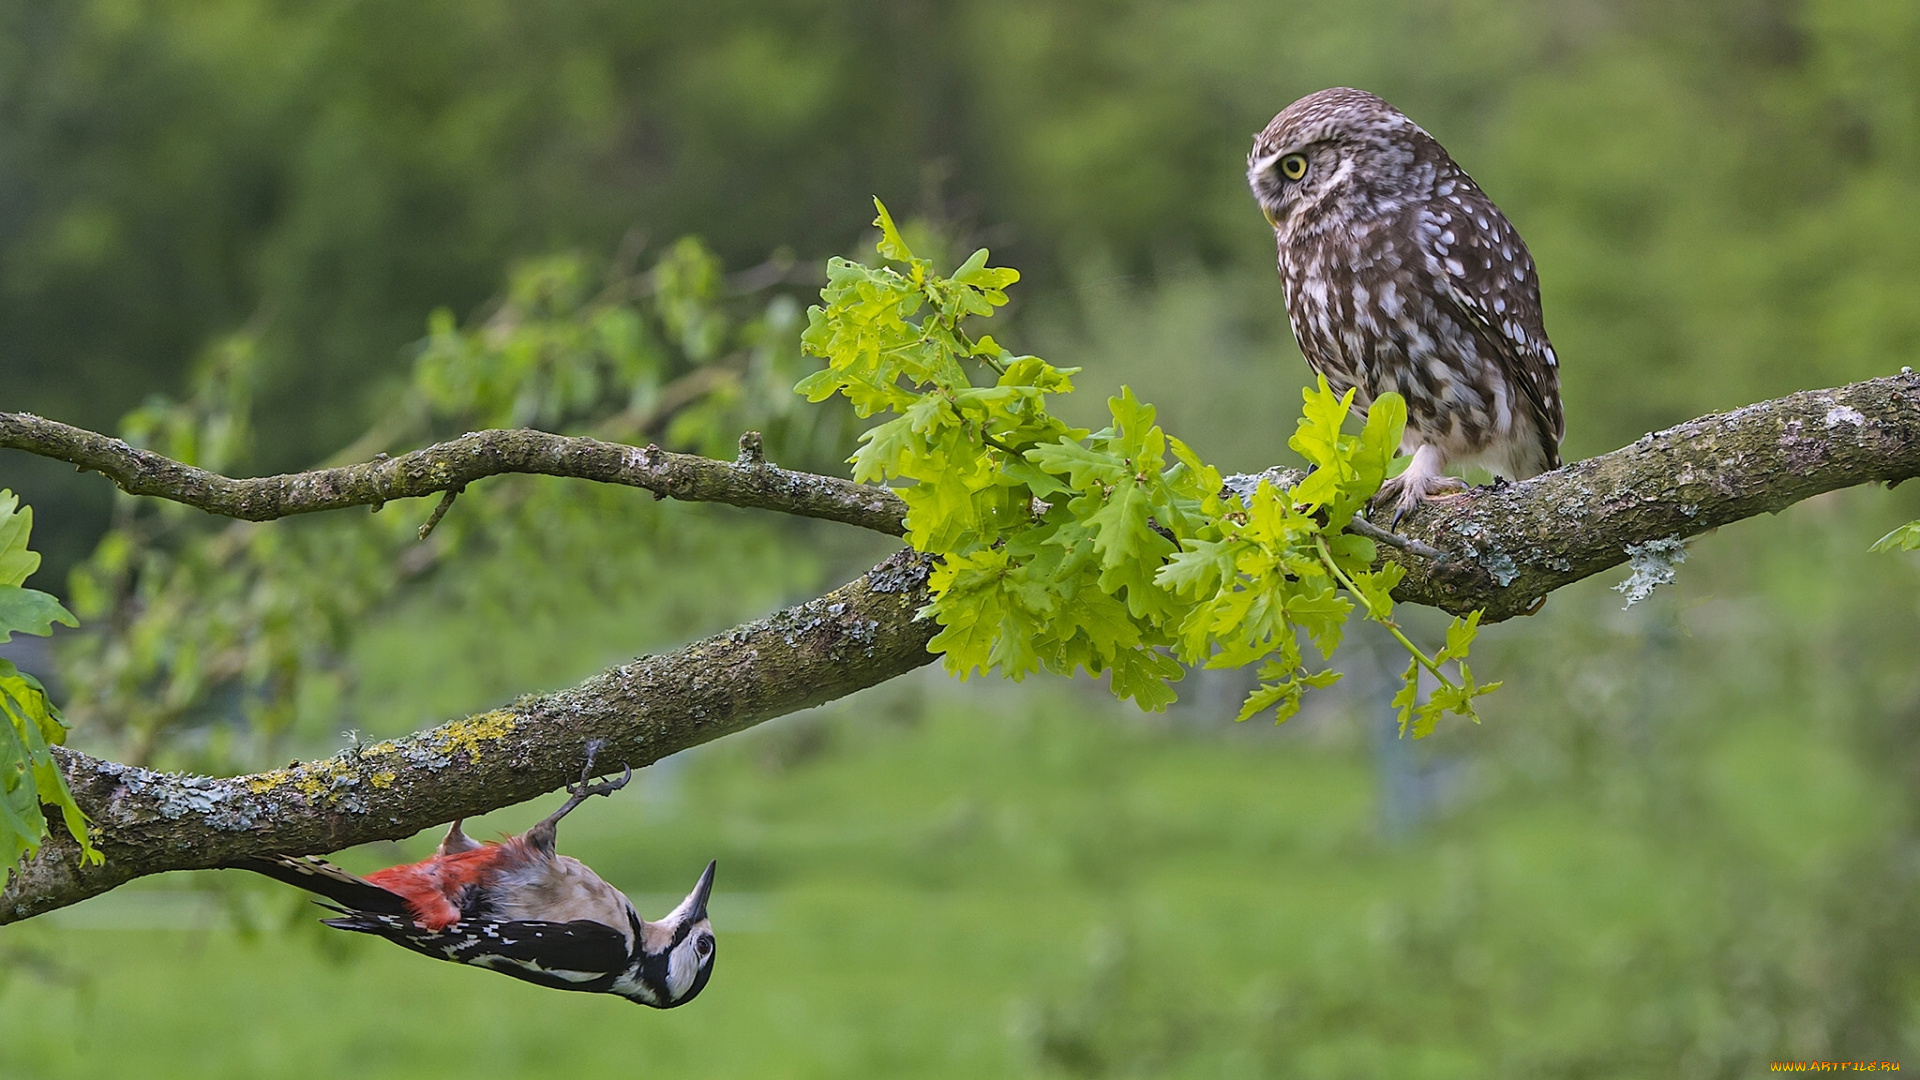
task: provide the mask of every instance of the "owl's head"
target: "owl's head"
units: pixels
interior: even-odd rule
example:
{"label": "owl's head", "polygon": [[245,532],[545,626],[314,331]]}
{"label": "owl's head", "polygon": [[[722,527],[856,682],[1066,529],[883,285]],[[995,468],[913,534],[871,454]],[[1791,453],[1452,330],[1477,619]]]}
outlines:
{"label": "owl's head", "polygon": [[1433,182],[1437,165],[1447,160],[1444,150],[1409,118],[1376,95],[1351,88],[1331,88],[1302,97],[1282,110],[1256,138],[1248,159],[1248,181],[1257,203],[1283,240],[1296,233],[1314,230],[1317,223],[1333,223],[1390,212]]}

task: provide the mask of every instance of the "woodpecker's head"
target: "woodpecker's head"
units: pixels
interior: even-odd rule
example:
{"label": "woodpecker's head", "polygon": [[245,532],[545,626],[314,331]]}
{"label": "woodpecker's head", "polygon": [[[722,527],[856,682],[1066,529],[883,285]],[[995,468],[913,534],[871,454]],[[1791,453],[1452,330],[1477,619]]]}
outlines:
{"label": "woodpecker's head", "polygon": [[717,863],[711,861],[690,893],[670,914],[655,922],[636,921],[633,963],[613,985],[613,991],[635,1002],[663,1009],[673,1008],[692,1000],[706,986],[714,965],[717,944],[706,912]]}

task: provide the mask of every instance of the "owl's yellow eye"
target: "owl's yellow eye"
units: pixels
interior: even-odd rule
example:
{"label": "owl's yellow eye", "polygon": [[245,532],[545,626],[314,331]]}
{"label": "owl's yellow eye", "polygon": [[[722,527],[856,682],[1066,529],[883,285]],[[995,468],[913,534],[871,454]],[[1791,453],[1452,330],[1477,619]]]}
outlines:
{"label": "owl's yellow eye", "polygon": [[1286,179],[1296,181],[1302,178],[1307,170],[1307,159],[1301,154],[1290,154],[1280,159],[1279,168],[1282,174]]}

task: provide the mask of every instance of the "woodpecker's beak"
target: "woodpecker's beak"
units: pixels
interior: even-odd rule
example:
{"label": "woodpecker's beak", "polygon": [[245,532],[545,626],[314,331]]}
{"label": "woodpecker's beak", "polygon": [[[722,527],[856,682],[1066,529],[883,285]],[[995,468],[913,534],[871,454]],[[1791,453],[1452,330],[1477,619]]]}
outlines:
{"label": "woodpecker's beak", "polygon": [[713,883],[718,860],[709,863],[696,884],[693,890],[667,919],[677,924],[694,923],[707,918],[707,906]]}

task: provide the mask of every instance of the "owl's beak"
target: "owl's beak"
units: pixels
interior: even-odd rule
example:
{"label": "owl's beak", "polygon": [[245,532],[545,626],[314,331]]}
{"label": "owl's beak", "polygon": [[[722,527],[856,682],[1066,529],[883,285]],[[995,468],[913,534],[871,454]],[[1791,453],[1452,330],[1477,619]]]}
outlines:
{"label": "owl's beak", "polygon": [[1271,227],[1278,229],[1278,221],[1274,210],[1262,203],[1261,207],[1263,215]]}

